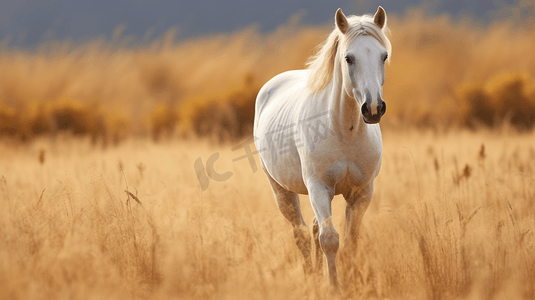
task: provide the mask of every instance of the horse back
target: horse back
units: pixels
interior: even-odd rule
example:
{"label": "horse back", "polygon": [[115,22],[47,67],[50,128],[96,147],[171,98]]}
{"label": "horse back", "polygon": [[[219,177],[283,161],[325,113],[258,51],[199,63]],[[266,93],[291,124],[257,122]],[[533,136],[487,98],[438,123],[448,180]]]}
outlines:
{"label": "horse back", "polygon": [[[270,80],[262,87],[257,96],[255,108],[255,129],[257,125],[256,123],[262,113],[268,105],[279,105],[283,106],[287,101],[292,101],[292,98],[298,98],[299,96],[294,94],[306,85],[306,70],[292,70],[277,75]],[[293,103],[286,103],[287,105]]]}

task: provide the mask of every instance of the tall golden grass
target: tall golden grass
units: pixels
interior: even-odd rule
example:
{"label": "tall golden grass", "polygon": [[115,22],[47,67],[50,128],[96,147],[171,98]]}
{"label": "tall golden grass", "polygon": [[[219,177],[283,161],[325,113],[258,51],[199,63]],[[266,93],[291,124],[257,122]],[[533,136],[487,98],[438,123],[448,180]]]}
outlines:
{"label": "tall golden grass", "polygon": [[[118,146],[104,149],[91,146],[90,139],[37,139],[24,145],[0,143],[0,299],[7,299],[296,299],[323,299],[329,290],[325,274],[305,275],[303,268],[303,258],[294,243],[290,226],[278,210],[266,179],[261,171],[254,173],[246,160],[231,161],[242,154],[228,146],[214,146],[205,141],[172,141],[154,143],[147,139],[129,139]],[[354,299],[532,299],[535,294],[535,235],[534,229],[535,201],[535,137],[533,133],[462,130],[439,135],[428,131],[409,131],[402,134],[384,131],[384,159],[372,203],[364,218],[358,248],[353,254],[355,267],[340,264],[344,296]],[[225,182],[210,181],[208,190],[202,192],[192,163],[199,157],[205,161],[214,151],[221,154],[214,167],[219,173],[231,171],[233,176]],[[337,196],[333,202],[334,225],[343,237],[344,200]],[[313,214],[307,197],[301,197],[304,219],[311,225]]]}
{"label": "tall golden grass", "polygon": [[[329,287],[323,274],[304,274],[302,256],[294,244],[291,228],[277,209],[270,187],[261,171],[254,173],[246,160],[232,161],[244,154],[232,150],[235,141],[251,133],[255,93],[264,82],[281,71],[302,68],[315,46],[327,36],[331,27],[302,27],[294,20],[270,34],[261,34],[253,27],[234,33],[175,42],[172,31],[149,45],[130,46],[127,39],[95,40],[79,46],[63,42],[44,44],[34,51],[3,47],[0,52],[0,294],[0,299],[324,299]],[[446,16],[428,16],[419,9],[401,17],[389,16],[394,51],[383,93],[389,109],[383,120],[384,157],[373,200],[363,222],[358,250],[353,253],[354,266],[340,264],[344,296],[353,299],[531,299],[535,297],[535,221],[535,138],[533,130],[535,111],[535,67],[533,25],[516,25],[509,21],[478,27],[468,20],[454,21]],[[224,182],[210,181],[207,191],[202,192],[193,163],[200,157],[204,163],[215,151],[221,154],[214,167],[220,173],[231,171],[233,176]],[[334,224],[343,237],[344,200],[337,196],[333,202]],[[313,215],[307,197],[301,197],[304,218],[310,225]],[[117,143],[117,147],[92,147],[100,141]],[[197,137],[211,137],[223,143],[215,144]],[[189,139],[166,139],[176,135],[193,137]],[[148,136],[162,142],[153,143]]]}
{"label": "tall golden grass", "polygon": [[[215,137],[222,140],[250,135],[256,92],[269,78],[285,70],[300,69],[318,44],[325,39],[332,27],[303,27],[294,19],[270,34],[261,34],[254,26],[235,33],[175,41],[173,29],[150,44],[132,45],[129,38],[116,34],[111,41],[95,40],[79,45],[63,42],[53,42],[41,45],[35,50],[17,49],[4,45],[0,53],[0,134],[25,138],[66,131],[91,135],[95,138],[120,140],[129,135],[151,135],[155,138],[176,134],[191,134]],[[535,58],[531,53],[535,46],[533,23],[517,24],[505,21],[482,26],[469,19],[453,20],[447,16],[429,16],[423,10],[415,9],[401,17],[389,16],[393,49],[392,64],[387,67],[384,96],[389,108],[383,125],[430,127],[439,128],[493,126],[509,123],[520,129],[532,129],[535,109]]]}
{"label": "tall golden grass", "polygon": [[[177,41],[172,30],[150,44],[133,45],[116,34],[112,41],[95,40],[79,45],[59,41],[42,45],[34,50],[16,49],[4,44],[0,50],[0,290],[0,299],[301,299],[324,299],[329,288],[323,274],[304,274],[301,253],[296,249],[290,227],[277,209],[270,187],[261,171],[254,173],[246,160],[232,161],[243,154],[232,150],[235,141],[251,134],[256,93],[262,84],[281,71],[302,68],[314,49],[328,34],[331,26],[302,27],[295,18],[272,33],[262,34],[254,27],[227,34]],[[392,64],[387,66],[384,98],[388,103],[388,114],[383,118],[384,158],[373,201],[363,221],[358,250],[353,253],[354,266],[340,264],[344,297],[371,299],[529,299],[535,298],[535,222],[535,137],[532,129],[535,122],[535,50],[534,25],[503,22],[478,27],[470,19],[453,20],[447,16],[429,16],[417,8],[400,17],[388,15],[393,47]],[[220,173],[231,171],[233,177],[223,182],[210,181],[208,189],[202,193],[193,164],[199,156],[204,161],[217,151],[221,154],[214,167]],[[333,201],[334,224],[343,236],[344,201],[339,196]],[[307,197],[301,197],[304,218],[310,225],[313,215]],[[114,142],[118,147],[92,147],[99,142]],[[189,139],[166,139],[173,136],[193,136]]]}

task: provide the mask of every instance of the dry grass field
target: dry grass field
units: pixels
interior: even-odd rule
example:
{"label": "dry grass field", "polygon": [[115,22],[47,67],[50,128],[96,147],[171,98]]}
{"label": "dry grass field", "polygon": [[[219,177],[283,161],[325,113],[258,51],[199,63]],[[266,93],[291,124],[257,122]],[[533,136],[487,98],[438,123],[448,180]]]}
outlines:
{"label": "dry grass field", "polygon": [[[135,43],[118,30],[111,40],[96,39],[78,45],[67,41],[50,42],[33,49],[19,49],[0,41],[0,299],[15,299],[324,299],[329,289],[324,274],[304,274],[303,259],[294,242],[291,227],[278,210],[264,173],[254,170],[246,159],[232,161],[246,153],[232,148],[251,135],[255,97],[261,85],[278,72],[302,68],[316,45],[325,39],[333,26],[306,27],[293,18],[272,33],[261,33],[254,26],[237,32],[177,41],[173,30],[151,42]],[[531,20],[504,20],[482,25],[467,17],[458,19],[428,14],[422,9],[412,9],[402,16],[388,15],[393,48],[392,63],[386,67],[384,97],[389,109],[381,122],[384,140],[383,167],[377,179],[373,202],[364,217],[358,250],[353,253],[354,265],[339,265],[344,299],[535,299],[535,116],[535,23]],[[219,173],[230,172],[226,181],[210,181],[203,192],[194,167],[199,158],[203,165],[213,153],[220,153],[214,169]],[[334,225],[343,237],[344,200],[337,196],[333,202]],[[305,220],[310,226],[313,216],[307,196],[300,197]]]}
{"label": "dry grass field", "polygon": [[[58,138],[54,141],[40,138],[29,144],[1,143],[0,151],[0,299],[323,299],[328,290],[325,276],[304,274],[300,252],[294,244],[290,226],[278,211],[263,171],[254,173],[247,160],[231,161],[244,153],[231,150],[234,144],[211,145],[205,141],[179,140],[155,143],[147,139],[129,139],[117,147],[104,149],[92,146],[89,139]],[[373,201],[364,219],[359,248],[354,254],[356,268],[340,267],[345,296],[354,299],[532,299],[535,295],[535,207],[535,137],[533,133],[517,133],[505,129],[501,131],[455,131],[439,134],[430,131],[384,132],[384,158]],[[194,162],[199,156],[204,161],[216,151],[221,155],[214,168],[220,173],[231,171],[233,177],[223,182],[212,181],[203,193],[195,173]],[[344,199],[336,197],[333,204],[335,226],[343,234]],[[305,220],[310,224],[313,217],[307,197],[301,197]],[[129,190],[141,203],[126,194]]]}

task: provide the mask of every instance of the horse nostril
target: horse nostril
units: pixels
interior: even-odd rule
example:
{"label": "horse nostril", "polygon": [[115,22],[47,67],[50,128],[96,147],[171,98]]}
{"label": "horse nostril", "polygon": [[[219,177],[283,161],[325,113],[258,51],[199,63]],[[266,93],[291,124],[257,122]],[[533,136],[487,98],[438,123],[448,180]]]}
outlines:
{"label": "horse nostril", "polygon": [[381,107],[380,111],[382,116],[383,115],[384,115],[386,111],[386,102],[383,101]]}
{"label": "horse nostril", "polygon": [[364,103],[361,108],[361,111],[363,115],[367,115],[369,113],[369,109],[366,103]]}

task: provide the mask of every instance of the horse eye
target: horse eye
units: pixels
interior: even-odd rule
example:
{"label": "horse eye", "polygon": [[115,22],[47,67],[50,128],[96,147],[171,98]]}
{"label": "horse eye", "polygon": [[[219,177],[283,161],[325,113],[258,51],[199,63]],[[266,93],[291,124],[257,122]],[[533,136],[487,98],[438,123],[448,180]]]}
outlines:
{"label": "horse eye", "polygon": [[353,65],[353,60],[350,56],[346,56],[345,59],[347,63],[351,65],[352,63]]}
{"label": "horse eye", "polygon": [[384,61],[385,63],[388,58],[388,54],[385,54],[383,59],[383,63]]}

